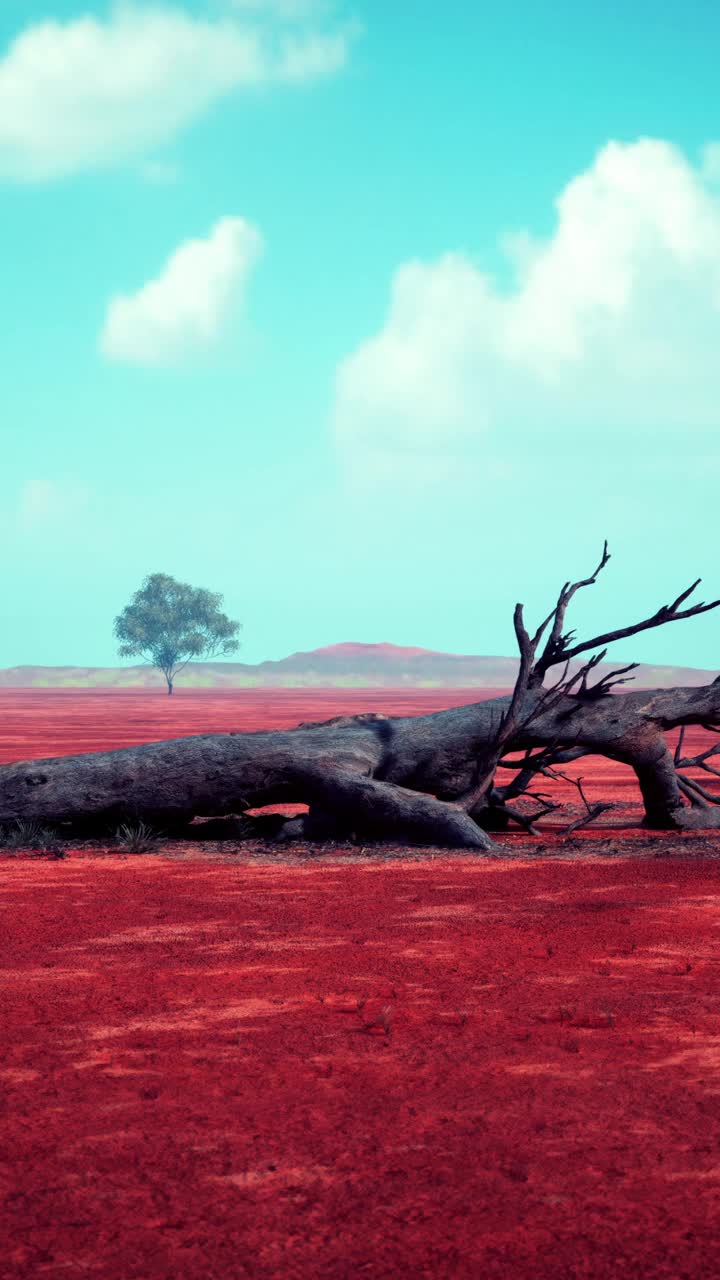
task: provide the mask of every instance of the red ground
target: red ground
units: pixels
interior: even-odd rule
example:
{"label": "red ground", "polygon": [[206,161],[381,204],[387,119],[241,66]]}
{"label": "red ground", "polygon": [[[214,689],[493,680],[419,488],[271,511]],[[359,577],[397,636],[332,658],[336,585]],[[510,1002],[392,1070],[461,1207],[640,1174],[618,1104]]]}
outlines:
{"label": "red ground", "polygon": [[[617,837],[607,829],[582,843],[582,859],[536,857],[537,841],[510,840],[508,861],[430,853],[417,860],[344,861],[335,853],[262,862],[226,853],[220,860],[73,854],[60,862],[8,858],[0,863],[3,1138],[3,1278],[95,1276],[102,1280],[229,1280],[239,1277],[509,1277],[525,1280],[720,1277],[720,1083],[720,999],[720,860],[697,856],[713,842],[660,837],[630,858],[598,857]],[[418,711],[469,699],[441,691],[395,694],[336,690],[324,700],[313,690],[283,705],[278,694],[179,694],[174,703],[151,694],[2,693],[3,760],[92,748],[209,729],[253,727],[369,707]],[[620,780],[583,762],[592,799]]]}

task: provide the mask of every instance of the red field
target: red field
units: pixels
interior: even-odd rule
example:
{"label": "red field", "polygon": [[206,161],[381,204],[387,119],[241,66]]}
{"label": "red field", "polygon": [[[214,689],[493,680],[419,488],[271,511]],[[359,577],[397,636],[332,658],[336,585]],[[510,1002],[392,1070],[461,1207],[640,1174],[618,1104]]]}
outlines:
{"label": "red field", "polygon": [[[508,861],[429,852],[401,858],[359,857],[357,850],[257,856],[258,852],[135,857],[78,850],[59,862],[7,857],[0,862],[0,1016],[3,1021],[3,1278],[95,1276],[102,1280],[231,1280],[241,1277],[502,1277],[538,1280],[720,1277],[720,1085],[720,999],[720,860],[720,839],[654,836],[629,842],[607,826],[567,849],[556,836],[506,838]],[[312,691],[210,695],[183,691],[172,701],[152,693],[2,692],[2,760],[94,749],[214,729],[265,727],[370,707],[412,713],[471,699],[461,692]],[[582,763],[591,799],[615,794],[629,806],[608,821],[627,823],[636,799],[630,776],[616,766]]]}

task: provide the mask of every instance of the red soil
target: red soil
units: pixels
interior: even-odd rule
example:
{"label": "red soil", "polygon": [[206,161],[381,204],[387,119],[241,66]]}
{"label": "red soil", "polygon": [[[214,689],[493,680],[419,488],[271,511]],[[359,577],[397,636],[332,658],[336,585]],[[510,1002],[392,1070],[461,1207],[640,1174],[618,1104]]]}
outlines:
{"label": "red soil", "polygon": [[[699,843],[654,837],[654,857],[602,858],[591,853],[616,835],[606,829],[578,860],[512,856],[506,861],[428,853],[419,860],[343,862],[336,851],[312,859],[170,858],[72,854],[61,863],[10,858],[0,862],[0,1012],[4,1025],[0,1086],[5,1096],[1,1273],[9,1280],[87,1275],[103,1280],[211,1280],[414,1276],[554,1280],[720,1276],[720,1118],[717,1071],[720,1060],[720,861],[695,856]],[[2,695],[4,760],[231,727],[252,727],[365,708],[416,711],[469,699],[442,691],[400,694],[334,691],[326,701],[311,690],[283,708],[275,694],[179,695],[174,703],[146,693],[9,692]],[[611,774],[596,772],[591,797],[614,785]],[[514,841],[511,849],[535,854],[536,843]]]}
{"label": "red soil", "polygon": [[402,689],[243,689],[216,691],[180,688],[171,698],[159,690],[117,689],[0,689],[0,764],[24,758],[103,750],[193,734],[293,727],[303,720],[367,711],[380,711],[398,715],[418,715],[499,695],[497,690]]}

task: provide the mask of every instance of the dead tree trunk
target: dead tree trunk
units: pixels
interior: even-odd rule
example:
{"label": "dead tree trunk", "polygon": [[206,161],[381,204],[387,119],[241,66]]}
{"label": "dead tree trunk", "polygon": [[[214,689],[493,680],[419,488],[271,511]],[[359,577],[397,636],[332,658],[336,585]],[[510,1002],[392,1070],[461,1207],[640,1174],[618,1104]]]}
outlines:
{"label": "dead tree trunk", "polygon": [[[492,844],[482,825],[493,825],[493,800],[485,798],[467,814],[459,802],[474,782],[478,759],[490,753],[511,699],[500,698],[419,717],[348,717],[316,727],[282,731],[197,736],[113,751],[10,764],[0,767],[0,820],[33,819],[88,833],[111,829],[121,822],[141,818],[169,833],[179,833],[193,818],[235,814],[277,803],[308,803],[309,815],[289,828],[288,834],[361,837],[484,849]],[[588,704],[580,696],[566,695],[512,737],[511,750],[551,747],[556,756],[565,749],[602,754],[630,765],[636,771],[645,806],[645,822],[654,828],[720,827],[720,809],[690,806],[683,795],[664,731],[682,724],[701,724],[720,719],[720,682],[701,688],[628,693]]]}
{"label": "dead tree trunk", "polygon": [[[562,629],[567,606],[577,588],[592,583],[609,558],[606,550],[593,578],[565,586],[553,611],[531,639],[524,628],[521,605],[516,611],[516,628],[522,665],[514,694],[419,717],[349,716],[285,731],[204,735],[105,752],[17,763],[0,767],[0,823],[34,819],[74,834],[110,831],[121,822],[142,819],[169,834],[180,834],[193,818],[233,815],[277,803],[308,803],[309,813],[285,824],[284,835],[305,838],[356,838],[490,850],[494,847],[485,828],[498,828],[498,817],[515,815],[507,802],[528,790],[531,778],[554,763],[593,752],[627,763],[635,770],[644,802],[646,824],[656,828],[720,827],[720,799],[678,771],[695,763],[720,776],[707,762],[714,748],[692,761],[671,755],[665,736],[667,730],[693,723],[713,727],[720,719],[720,679],[705,687],[608,694],[622,672],[588,685],[588,676],[603,654],[595,655],[573,675],[568,675],[568,660],[603,643],[716,607],[720,601],[681,609],[689,591],[642,623],[577,644]],[[503,756],[525,749],[514,783],[498,788],[494,774]],[[543,686],[549,669],[563,663],[564,674],[554,686]],[[536,652],[549,627],[548,638],[539,658]]]}

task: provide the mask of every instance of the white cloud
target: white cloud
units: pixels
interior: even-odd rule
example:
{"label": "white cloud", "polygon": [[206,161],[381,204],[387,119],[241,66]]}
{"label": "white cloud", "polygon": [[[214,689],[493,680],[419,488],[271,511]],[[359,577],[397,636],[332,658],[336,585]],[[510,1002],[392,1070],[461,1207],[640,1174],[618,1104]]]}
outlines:
{"label": "white cloud", "polygon": [[246,25],[239,19],[202,20],[176,9],[125,7],[116,8],[106,22],[88,15],[65,23],[50,20],[30,26],[13,41],[0,63],[0,176],[24,180],[50,179],[85,170],[102,169],[144,153],[174,137],[184,126],[207,111],[215,101],[235,90],[273,83],[305,83],[338,71],[346,61],[349,38],[348,31],[286,31],[280,23]]}
{"label": "white cloud", "polygon": [[608,143],[588,170],[571,180],[557,200],[557,228],[550,239],[538,243],[526,232],[500,239],[514,269],[514,286],[504,292],[464,254],[448,253],[432,263],[406,262],[394,275],[388,312],[382,329],[341,362],[337,375],[334,422],[337,439],[346,446],[428,451],[474,438],[485,428],[551,424],[580,431],[612,425],[653,428],[720,425],[720,203],[708,181],[708,168],[718,157],[706,147],[703,167],[695,170],[675,147],[662,141],[642,140],[632,144]]}
{"label": "white cloud", "polygon": [[262,237],[257,229],[240,217],[225,217],[216,223],[207,238],[185,241],[174,251],[157,277],[149,281],[132,295],[114,297],[109,304],[100,343],[102,352],[112,360],[148,365],[170,364],[197,350],[209,347],[220,335],[224,325],[241,302],[247,278],[262,249]]}

